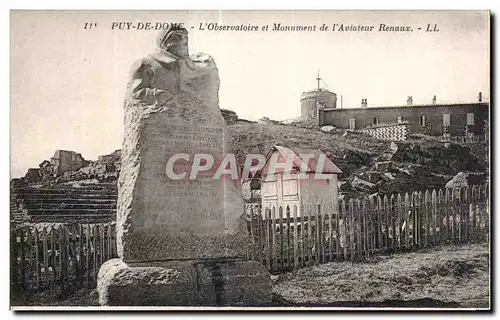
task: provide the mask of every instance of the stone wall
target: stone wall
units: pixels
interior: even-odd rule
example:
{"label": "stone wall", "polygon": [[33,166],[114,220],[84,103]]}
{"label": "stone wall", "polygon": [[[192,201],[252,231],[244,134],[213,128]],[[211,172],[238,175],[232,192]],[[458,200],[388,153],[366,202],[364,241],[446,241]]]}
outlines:
{"label": "stone wall", "polygon": [[65,172],[77,170],[89,164],[84,158],[83,159],[82,155],[73,151],[61,150],[57,150],[52,158],[50,162],[55,166],[56,166],[55,173],[58,176],[64,174]]}

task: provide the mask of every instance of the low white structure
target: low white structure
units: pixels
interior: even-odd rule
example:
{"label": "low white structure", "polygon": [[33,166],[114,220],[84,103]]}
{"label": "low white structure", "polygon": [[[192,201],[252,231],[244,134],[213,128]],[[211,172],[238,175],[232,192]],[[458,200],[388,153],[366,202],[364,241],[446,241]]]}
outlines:
{"label": "low white structure", "polygon": [[[295,209],[298,217],[308,215],[308,209],[315,215],[318,209],[327,214],[338,212],[338,196],[337,175],[343,172],[319,150],[292,149],[280,146],[274,146],[267,155],[265,165],[261,172],[262,184],[262,209],[263,219],[266,219],[266,212],[269,208],[272,217],[280,218],[280,211],[283,217],[287,217],[288,212],[293,219]],[[290,171],[283,168],[288,165],[292,167]]]}

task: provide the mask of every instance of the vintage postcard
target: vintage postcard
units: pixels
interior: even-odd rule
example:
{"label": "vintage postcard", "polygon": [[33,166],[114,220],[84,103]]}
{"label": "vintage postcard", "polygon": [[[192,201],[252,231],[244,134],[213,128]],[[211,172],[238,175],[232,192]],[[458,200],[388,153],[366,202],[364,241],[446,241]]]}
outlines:
{"label": "vintage postcard", "polygon": [[483,310],[491,309],[490,227],[490,11],[40,11],[14,10],[10,12],[10,300],[11,310],[35,310],[64,308],[138,310],[226,310],[316,309]]}

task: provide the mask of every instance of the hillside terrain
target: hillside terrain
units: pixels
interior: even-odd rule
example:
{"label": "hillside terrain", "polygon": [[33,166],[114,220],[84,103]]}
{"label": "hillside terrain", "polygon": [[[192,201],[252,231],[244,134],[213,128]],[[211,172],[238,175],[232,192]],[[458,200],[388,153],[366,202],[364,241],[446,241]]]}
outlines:
{"label": "hillside terrain", "polygon": [[477,173],[481,178],[477,180],[480,184],[486,182],[488,145],[484,143],[469,144],[443,143],[436,138],[422,135],[412,135],[408,141],[393,143],[376,139],[367,135],[342,131],[331,133],[322,132],[319,128],[307,128],[291,125],[284,125],[269,123],[233,123],[228,128],[232,135],[233,147],[241,164],[248,153],[258,153],[265,156],[273,145],[280,145],[292,148],[313,149],[320,149],[344,172],[339,178],[341,192],[351,196],[359,194],[372,194],[377,192],[381,194],[438,188],[444,188],[447,182],[460,172],[470,172]]}
{"label": "hillside terrain", "polygon": [[[327,134],[314,126],[285,125],[271,120],[259,123],[238,119],[236,114],[226,110],[224,113],[232,139],[233,150],[236,154],[238,162],[242,165],[247,154],[257,153],[265,156],[275,144],[291,148],[310,149],[321,149],[343,172],[339,177],[339,188],[341,195],[348,197],[356,197],[367,195],[417,191],[442,188],[461,171],[467,182],[476,184],[487,182],[488,168],[488,146],[487,142],[477,143],[444,143],[435,137],[420,135],[411,135],[407,142],[389,142],[376,139],[367,135],[339,130]],[[83,160],[83,164],[60,175],[54,174],[54,165],[45,160],[40,164],[40,168],[29,169],[27,175],[15,183],[40,187],[50,187],[63,184],[75,185],[103,183],[108,185],[116,182],[120,168],[120,149],[110,154],[102,156],[96,161]],[[260,182],[253,180],[250,189],[260,190]],[[253,199],[254,203],[260,200],[258,196]],[[76,153],[70,150],[65,153]],[[471,173],[474,179],[470,180]]]}

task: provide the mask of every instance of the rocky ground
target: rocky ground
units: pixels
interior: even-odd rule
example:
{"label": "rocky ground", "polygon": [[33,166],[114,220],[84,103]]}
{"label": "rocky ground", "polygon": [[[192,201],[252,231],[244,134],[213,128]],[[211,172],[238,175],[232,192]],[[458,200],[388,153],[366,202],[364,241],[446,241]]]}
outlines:
{"label": "rocky ground", "polygon": [[448,246],[409,253],[396,254],[392,256],[376,256],[364,263],[352,264],[348,262],[332,263],[301,269],[275,278],[273,287],[276,305],[285,306],[359,307],[427,307],[466,308],[489,308],[490,288],[489,252],[488,245],[484,245]]}
{"label": "rocky ground", "polygon": [[442,188],[458,174],[462,171],[468,175],[473,173],[480,178],[473,182],[475,184],[487,182],[488,164],[487,160],[488,150],[488,143],[443,143],[440,138],[418,134],[411,135],[407,141],[393,143],[376,139],[367,135],[339,130],[326,133],[316,127],[306,128],[293,125],[283,125],[272,123],[256,123],[238,122],[228,126],[232,136],[233,148],[240,163],[243,163],[245,155],[252,153],[266,155],[272,146],[277,145],[302,149],[321,149],[343,172],[339,177],[339,192],[347,198],[355,198],[377,194],[382,195],[387,194],[429,190]]}

